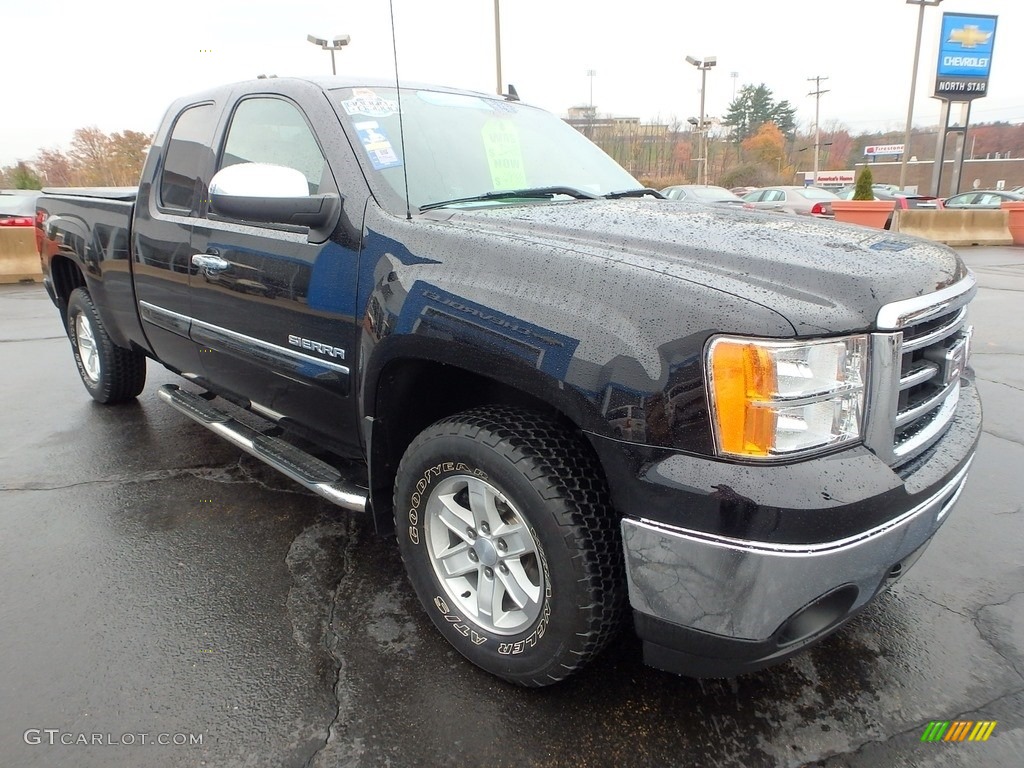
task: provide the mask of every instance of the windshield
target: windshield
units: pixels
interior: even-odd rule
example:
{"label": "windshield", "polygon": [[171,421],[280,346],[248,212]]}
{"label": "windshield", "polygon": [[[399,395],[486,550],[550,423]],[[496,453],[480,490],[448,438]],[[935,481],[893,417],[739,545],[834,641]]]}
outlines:
{"label": "windshield", "polygon": [[[397,214],[406,212],[404,169],[408,171],[409,205],[414,212],[422,206],[501,191],[559,187],[599,196],[642,186],[606,154],[562,120],[543,110],[498,98],[425,90],[403,89],[401,100],[405,149],[403,157],[399,124],[397,91],[393,88],[355,88],[330,91],[335,107],[351,137],[378,201]],[[511,197],[461,205],[522,203],[524,199]]]}

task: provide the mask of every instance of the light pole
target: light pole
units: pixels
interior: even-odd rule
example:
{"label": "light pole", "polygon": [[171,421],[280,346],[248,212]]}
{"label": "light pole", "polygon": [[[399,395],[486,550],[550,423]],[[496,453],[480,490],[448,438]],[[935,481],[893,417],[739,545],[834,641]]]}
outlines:
{"label": "light pole", "polygon": [[494,17],[495,39],[496,75],[497,95],[502,95],[501,49],[500,18],[500,13],[499,0],[494,0]]}
{"label": "light pole", "polygon": [[328,50],[331,54],[332,74],[336,76],[335,53],[350,43],[350,35],[345,35],[336,37],[329,42],[324,39],[318,38],[312,35],[306,35],[309,42],[319,46],[324,50]]}
{"label": "light pole", "polygon": [[705,116],[706,77],[708,70],[717,64],[717,57],[705,57],[702,61],[689,56],[685,56],[686,62],[701,70],[701,83],[700,116],[699,116],[702,146],[702,184],[707,185],[707,134]]}
{"label": "light pole", "polygon": [[590,81],[590,93],[589,106],[592,117],[593,109],[593,79],[596,75],[596,70],[592,69],[587,69],[586,74]]}
{"label": "light pole", "polygon": [[[904,149],[901,160],[899,183],[900,190],[905,188],[907,172],[907,166],[910,149],[914,103],[918,73],[925,7],[930,6],[938,6],[943,0],[906,0],[906,4],[919,5],[919,13],[914,57],[904,141]],[[937,158],[936,162],[942,163],[941,159]]]}

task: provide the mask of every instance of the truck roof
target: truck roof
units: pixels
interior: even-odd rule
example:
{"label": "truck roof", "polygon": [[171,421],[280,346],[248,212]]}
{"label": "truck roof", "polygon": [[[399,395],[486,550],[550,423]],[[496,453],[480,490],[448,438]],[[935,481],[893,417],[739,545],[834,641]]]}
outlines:
{"label": "truck roof", "polygon": [[[292,76],[282,77],[272,76],[225,84],[188,95],[177,101],[193,101],[220,96],[233,89],[243,86],[247,88],[266,87],[273,83],[276,90],[287,91],[289,87],[301,84],[311,85],[326,91],[343,88],[395,88],[395,80],[378,76],[337,75],[339,76]],[[402,89],[424,89],[491,98],[497,98],[494,94],[451,87],[417,81],[400,80],[399,84]]]}

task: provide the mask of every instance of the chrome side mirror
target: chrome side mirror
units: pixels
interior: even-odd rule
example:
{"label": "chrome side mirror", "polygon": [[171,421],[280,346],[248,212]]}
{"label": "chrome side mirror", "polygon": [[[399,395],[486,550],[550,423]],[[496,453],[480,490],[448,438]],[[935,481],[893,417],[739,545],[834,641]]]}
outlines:
{"label": "chrome side mirror", "polygon": [[213,212],[230,218],[256,222],[306,226],[313,230],[322,230],[326,225],[335,223],[341,208],[341,198],[335,194],[310,195],[307,180],[301,172],[289,167],[260,163],[241,163],[224,168],[216,173],[210,183],[210,204]]}

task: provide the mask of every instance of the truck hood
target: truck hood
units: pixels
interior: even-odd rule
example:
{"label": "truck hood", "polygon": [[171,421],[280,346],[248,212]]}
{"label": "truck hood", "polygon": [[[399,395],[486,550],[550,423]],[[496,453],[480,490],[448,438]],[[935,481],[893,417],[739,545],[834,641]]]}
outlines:
{"label": "truck hood", "polygon": [[497,236],[553,246],[580,254],[624,262],[693,283],[710,286],[774,310],[791,322],[798,336],[872,329],[879,309],[888,303],[937,291],[962,279],[968,272],[958,255],[947,246],[889,232],[809,218],[648,199],[621,199],[437,211],[453,225],[492,232]]}

